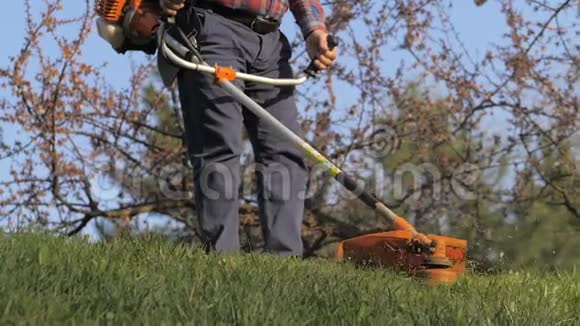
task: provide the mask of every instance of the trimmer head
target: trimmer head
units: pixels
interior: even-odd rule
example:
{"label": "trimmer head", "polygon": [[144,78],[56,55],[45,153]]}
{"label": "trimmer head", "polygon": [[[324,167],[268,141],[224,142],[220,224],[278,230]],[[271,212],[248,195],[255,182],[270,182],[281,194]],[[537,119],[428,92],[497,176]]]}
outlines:
{"label": "trimmer head", "polygon": [[413,247],[413,233],[399,230],[366,235],[342,241],[338,246],[337,257],[338,261],[348,261],[358,265],[393,268],[424,280],[429,284],[453,284],[465,270],[467,241],[455,238],[433,235],[427,235],[435,244],[435,250],[431,252],[418,252]]}

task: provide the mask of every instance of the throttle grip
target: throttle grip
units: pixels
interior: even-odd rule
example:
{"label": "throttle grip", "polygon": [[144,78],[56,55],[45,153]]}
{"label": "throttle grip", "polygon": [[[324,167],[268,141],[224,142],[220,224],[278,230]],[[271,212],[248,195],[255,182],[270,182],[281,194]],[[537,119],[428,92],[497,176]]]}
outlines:
{"label": "throttle grip", "polygon": [[[314,60],[312,60],[308,67],[304,70],[304,73],[308,76],[312,78],[315,77],[318,72],[321,70],[317,68],[314,63]],[[339,39],[332,35],[328,35],[327,37],[327,41],[330,52],[331,51],[336,47],[339,45]]]}

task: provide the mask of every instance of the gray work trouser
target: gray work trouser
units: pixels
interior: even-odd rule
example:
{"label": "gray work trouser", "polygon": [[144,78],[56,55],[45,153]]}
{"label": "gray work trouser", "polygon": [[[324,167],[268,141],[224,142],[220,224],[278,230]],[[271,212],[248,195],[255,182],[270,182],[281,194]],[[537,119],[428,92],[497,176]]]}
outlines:
{"label": "gray work trouser", "polygon": [[[239,251],[239,191],[241,179],[240,157],[243,150],[242,128],[245,127],[254,151],[257,176],[257,198],[266,251],[280,256],[301,256],[303,251],[301,232],[307,174],[301,151],[284,139],[278,133],[240,105],[223,90],[214,84],[213,75],[189,71],[181,71],[177,77],[184,118],[189,155],[194,169],[195,201],[204,243],[210,249],[225,252]],[[291,78],[293,73],[289,63],[292,48],[285,36],[279,31],[264,35],[260,35],[244,25],[213,13],[207,13],[202,17],[203,25],[198,38],[203,58],[211,65],[232,66],[236,71],[276,78]],[[278,87],[236,80],[235,84],[284,124],[295,132],[299,132],[298,115],[292,87]]]}

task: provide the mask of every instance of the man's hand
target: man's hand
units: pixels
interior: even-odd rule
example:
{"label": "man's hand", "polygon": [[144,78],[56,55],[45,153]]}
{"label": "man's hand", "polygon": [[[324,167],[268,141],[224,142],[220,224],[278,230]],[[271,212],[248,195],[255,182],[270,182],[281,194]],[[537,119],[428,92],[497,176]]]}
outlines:
{"label": "man's hand", "polygon": [[176,15],[178,10],[183,9],[185,0],[159,0],[160,5],[164,13],[169,16],[172,17]]}
{"label": "man's hand", "polygon": [[308,54],[318,69],[322,70],[326,69],[332,65],[337,56],[337,52],[336,48],[331,51],[330,52],[327,40],[328,33],[322,30],[315,30],[307,36],[306,42],[306,46]]}

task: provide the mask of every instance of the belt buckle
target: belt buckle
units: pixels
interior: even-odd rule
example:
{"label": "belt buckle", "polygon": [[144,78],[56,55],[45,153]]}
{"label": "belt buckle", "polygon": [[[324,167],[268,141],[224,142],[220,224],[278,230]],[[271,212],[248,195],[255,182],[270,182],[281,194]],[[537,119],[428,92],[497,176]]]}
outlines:
{"label": "belt buckle", "polygon": [[[272,32],[276,30],[278,26],[278,22],[268,17],[258,16],[250,23],[250,28],[256,32],[262,34],[264,34]],[[259,25],[256,24],[259,23]]]}
{"label": "belt buckle", "polygon": [[249,27],[251,27],[249,28],[255,31],[255,26],[257,19],[258,18],[254,18],[250,23]]}

